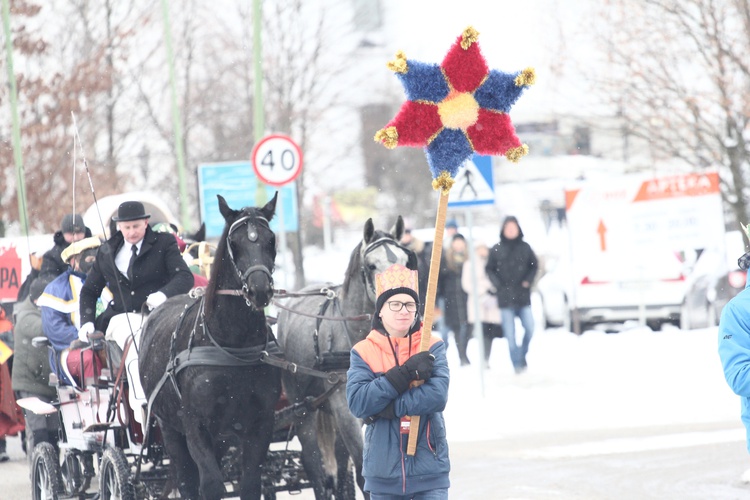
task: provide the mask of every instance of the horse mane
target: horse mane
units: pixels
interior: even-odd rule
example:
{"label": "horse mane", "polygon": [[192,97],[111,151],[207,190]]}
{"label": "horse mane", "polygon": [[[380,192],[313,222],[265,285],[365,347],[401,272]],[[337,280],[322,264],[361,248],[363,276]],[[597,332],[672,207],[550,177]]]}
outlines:
{"label": "horse mane", "polygon": [[225,225],[218,243],[208,282],[206,289],[204,305],[204,309],[207,316],[211,314],[216,295],[218,277],[223,267],[225,259],[228,256],[226,246],[226,241],[231,224],[227,223]]}
{"label": "horse mane", "polygon": [[364,241],[360,241],[358,245],[354,249],[351,254],[348,267],[347,267],[345,279],[342,286],[342,293],[346,295],[353,280],[358,278],[360,276],[361,260],[360,253],[361,255],[361,249]]}

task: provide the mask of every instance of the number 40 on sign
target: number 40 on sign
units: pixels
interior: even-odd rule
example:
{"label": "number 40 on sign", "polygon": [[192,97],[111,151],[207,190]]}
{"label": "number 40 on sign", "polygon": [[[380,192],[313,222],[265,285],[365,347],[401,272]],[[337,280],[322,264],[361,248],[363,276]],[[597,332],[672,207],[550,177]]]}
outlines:
{"label": "number 40 on sign", "polygon": [[299,147],[289,136],[274,134],[265,137],[256,144],[251,153],[251,161],[256,175],[264,183],[271,186],[280,187],[293,181],[301,173],[303,158]]}

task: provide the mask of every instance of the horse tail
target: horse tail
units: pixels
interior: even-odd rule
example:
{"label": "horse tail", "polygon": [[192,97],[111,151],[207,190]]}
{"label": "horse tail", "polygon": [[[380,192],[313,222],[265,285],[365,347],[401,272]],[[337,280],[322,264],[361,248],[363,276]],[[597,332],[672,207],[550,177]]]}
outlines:
{"label": "horse tail", "polygon": [[335,453],[335,446],[336,430],[333,416],[329,413],[320,409],[317,413],[317,430],[318,444],[320,451],[324,471],[327,476],[336,477],[337,471],[337,467]]}

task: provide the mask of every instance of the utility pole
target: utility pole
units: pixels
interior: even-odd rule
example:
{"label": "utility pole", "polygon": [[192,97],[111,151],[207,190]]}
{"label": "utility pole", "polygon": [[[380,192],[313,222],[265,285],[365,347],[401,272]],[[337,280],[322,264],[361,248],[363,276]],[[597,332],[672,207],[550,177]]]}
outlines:
{"label": "utility pole", "polygon": [[10,99],[12,118],[12,139],[15,165],[16,169],[17,195],[18,200],[19,222],[22,235],[27,235],[26,197],[25,178],[21,146],[20,125],[18,117],[17,100],[17,84],[14,71],[13,60],[13,51],[11,37],[9,0],[2,0],[2,18],[5,35],[5,41],[7,56],[7,67],[10,90]]}
{"label": "utility pole", "polygon": [[[263,94],[262,41],[262,0],[253,0],[253,57],[254,79],[254,98],[253,102],[254,108],[254,137],[256,145],[265,135],[265,128]],[[256,179],[256,206],[263,206],[267,201],[265,185]]]}
{"label": "utility pole", "polygon": [[169,70],[171,93],[171,101],[173,125],[175,149],[177,158],[177,164],[180,198],[180,208],[181,222],[183,229],[187,229],[189,221],[186,180],[183,138],[180,113],[177,101],[176,81],[173,50],[172,45],[170,20],[167,0],[162,0],[162,6],[167,54]]}

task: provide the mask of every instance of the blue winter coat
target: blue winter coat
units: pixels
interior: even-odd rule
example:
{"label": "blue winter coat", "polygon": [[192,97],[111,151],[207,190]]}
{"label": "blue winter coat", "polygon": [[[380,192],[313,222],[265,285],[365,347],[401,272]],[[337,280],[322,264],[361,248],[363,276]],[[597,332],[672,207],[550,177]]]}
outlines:
{"label": "blue winter coat", "polygon": [[726,304],[722,312],[718,332],[718,350],[721,360],[726,380],[733,391],[741,397],[741,417],[746,429],[748,450],[750,453],[750,288],[746,288]]}
{"label": "blue winter coat", "polygon": [[71,384],[71,382],[60,367],[60,353],[69,347],[72,342],[78,339],[78,330],[80,326],[79,308],[80,292],[87,275],[68,269],[48,284],[37,302],[41,309],[42,324],[43,330],[52,345],[54,351],[49,354],[50,366],[53,372],[57,374],[61,381],[66,384]]}
{"label": "blue winter coat", "polygon": [[[396,419],[379,419],[367,426],[365,432],[363,473],[366,491],[383,494],[406,495],[428,490],[448,488],[450,465],[444,418],[442,413],[447,401],[449,381],[449,370],[445,353],[445,344],[439,339],[433,339],[430,351],[435,357],[434,369],[431,378],[421,386],[409,389],[400,395],[383,374],[397,364],[388,338],[396,349],[399,365],[419,350],[421,331],[404,338],[388,337],[374,329],[365,339],[355,345],[351,352],[351,363],[347,375],[347,399],[350,410],[357,418],[366,418],[378,414],[393,400]],[[421,415],[416,453],[413,457],[406,454],[408,435],[400,433],[400,417],[406,415]]]}

